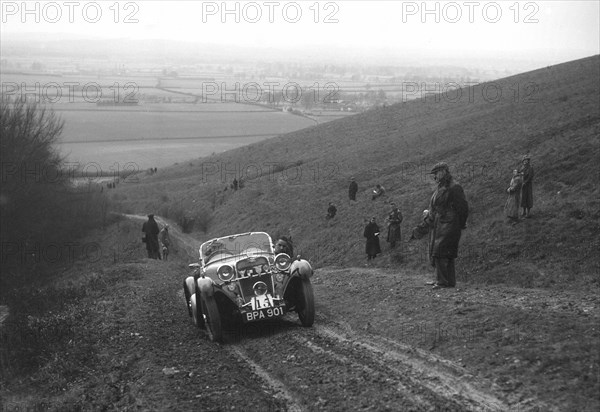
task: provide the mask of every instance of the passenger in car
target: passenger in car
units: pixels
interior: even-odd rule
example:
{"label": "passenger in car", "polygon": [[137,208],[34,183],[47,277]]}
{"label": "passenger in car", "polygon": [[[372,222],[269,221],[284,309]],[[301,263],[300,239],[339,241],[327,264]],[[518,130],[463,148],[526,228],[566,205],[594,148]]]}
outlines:
{"label": "passenger in car", "polygon": [[275,242],[274,249],[275,254],[284,253],[288,254],[289,256],[293,258],[293,245],[291,240],[292,239],[285,236],[282,236]]}

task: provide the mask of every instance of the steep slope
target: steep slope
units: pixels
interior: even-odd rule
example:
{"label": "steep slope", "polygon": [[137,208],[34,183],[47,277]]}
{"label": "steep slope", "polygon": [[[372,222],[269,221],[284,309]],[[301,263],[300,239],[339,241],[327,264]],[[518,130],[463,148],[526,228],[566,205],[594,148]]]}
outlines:
{"label": "steep slope", "polygon": [[[434,163],[445,160],[466,191],[471,207],[467,230],[462,241],[459,281],[505,282],[526,286],[564,285],[565,281],[574,286],[598,286],[598,246],[600,242],[598,183],[600,115],[600,56],[595,56],[455,91],[450,85],[439,85],[442,95],[426,94],[419,99],[367,112],[170,168],[136,183],[124,185],[113,196],[125,211],[172,214],[175,208],[188,215],[201,217],[208,226],[207,233],[197,233],[202,238],[249,230],[266,230],[275,235],[292,233],[297,249],[318,265],[361,264],[364,260],[362,231],[366,217],[377,216],[381,225],[389,210],[388,200],[396,201],[404,215],[403,235],[417,222],[433,188],[427,173]],[[505,225],[502,209],[512,169],[518,165],[523,153],[530,153],[535,171],[533,218],[515,226]],[[403,244],[402,252],[390,253],[384,245],[384,253],[377,265],[394,267],[401,263],[414,267],[426,265],[423,243]],[[347,201],[347,187],[351,175],[360,183],[356,204]],[[370,190],[377,182],[389,189],[386,198],[371,202]],[[338,215],[332,221],[324,218],[329,200],[338,204]],[[236,176],[244,179],[245,187],[240,191],[224,190]]]}

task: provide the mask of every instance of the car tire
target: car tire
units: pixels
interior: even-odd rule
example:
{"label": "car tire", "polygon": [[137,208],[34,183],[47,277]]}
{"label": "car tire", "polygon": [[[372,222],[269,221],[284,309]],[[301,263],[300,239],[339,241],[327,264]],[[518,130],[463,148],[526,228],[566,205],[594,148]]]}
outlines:
{"label": "car tire", "polygon": [[195,305],[191,305],[193,323],[200,329],[204,329],[205,325],[202,307],[201,302],[201,292],[196,284],[195,290],[195,294],[193,296],[194,302],[195,300]]}
{"label": "car tire", "polygon": [[214,296],[205,296],[200,297],[201,306],[203,314],[204,323],[209,339],[213,342],[221,342],[223,337],[221,318]]}
{"label": "car tire", "polygon": [[191,295],[188,289],[186,279],[184,279],[183,283],[183,287],[184,295],[189,316],[193,317],[192,309],[191,304]]}
{"label": "car tire", "polygon": [[315,312],[314,303],[314,294],[313,290],[312,285],[309,279],[303,279],[300,283],[298,290],[298,297],[296,306],[296,310],[298,314],[301,324],[305,327],[309,327],[313,325],[314,321]]}

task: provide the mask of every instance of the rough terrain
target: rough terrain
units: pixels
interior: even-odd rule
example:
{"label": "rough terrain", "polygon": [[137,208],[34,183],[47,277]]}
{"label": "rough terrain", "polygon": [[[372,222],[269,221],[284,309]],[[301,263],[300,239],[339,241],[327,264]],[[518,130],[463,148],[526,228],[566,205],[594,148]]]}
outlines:
{"label": "rough terrain", "polygon": [[[598,410],[598,296],[573,295],[534,289],[488,288],[459,285],[458,289],[434,291],[423,284],[429,274],[364,267],[317,269],[313,281],[316,297],[317,316],[314,328],[302,328],[294,312],[280,320],[264,323],[229,325],[223,344],[210,343],[203,331],[193,326],[185,307],[181,284],[186,274],[187,250],[194,250],[199,243],[189,236],[172,229],[176,243],[174,259],[167,262],[145,259],[140,244],[128,257],[111,264],[108,259],[95,263],[99,281],[113,285],[100,295],[91,294],[76,304],[87,309],[66,349],[35,374],[9,380],[2,390],[3,410],[75,410],[326,411],[370,410],[411,411]],[[108,229],[111,236],[137,238],[138,219]],[[87,352],[78,351],[78,344],[93,341]],[[67,372],[64,365],[72,360],[81,366]]]}

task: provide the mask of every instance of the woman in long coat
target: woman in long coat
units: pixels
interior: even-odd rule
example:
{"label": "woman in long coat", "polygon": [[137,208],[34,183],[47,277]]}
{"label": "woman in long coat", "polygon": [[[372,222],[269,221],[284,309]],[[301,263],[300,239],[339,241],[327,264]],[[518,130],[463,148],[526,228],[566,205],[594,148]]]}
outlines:
{"label": "woman in long coat", "polygon": [[379,240],[380,229],[376,222],[376,218],[372,217],[369,222],[366,226],[364,230],[364,236],[367,240],[366,241],[366,253],[369,260],[374,259],[381,251]]}
{"label": "woman in long coat", "polygon": [[515,169],[509,186],[507,190],[508,196],[504,208],[506,216],[510,219],[514,221],[518,220],[519,214],[519,209],[521,193],[522,181],[522,176],[519,174],[517,169]]}
{"label": "woman in long coat", "polygon": [[523,209],[523,215],[526,219],[530,217],[530,210],[533,206],[533,188],[532,184],[534,176],[534,172],[533,168],[530,164],[530,156],[528,155],[523,156],[522,164],[518,170],[522,176],[523,182],[521,190],[521,198],[520,202]]}

